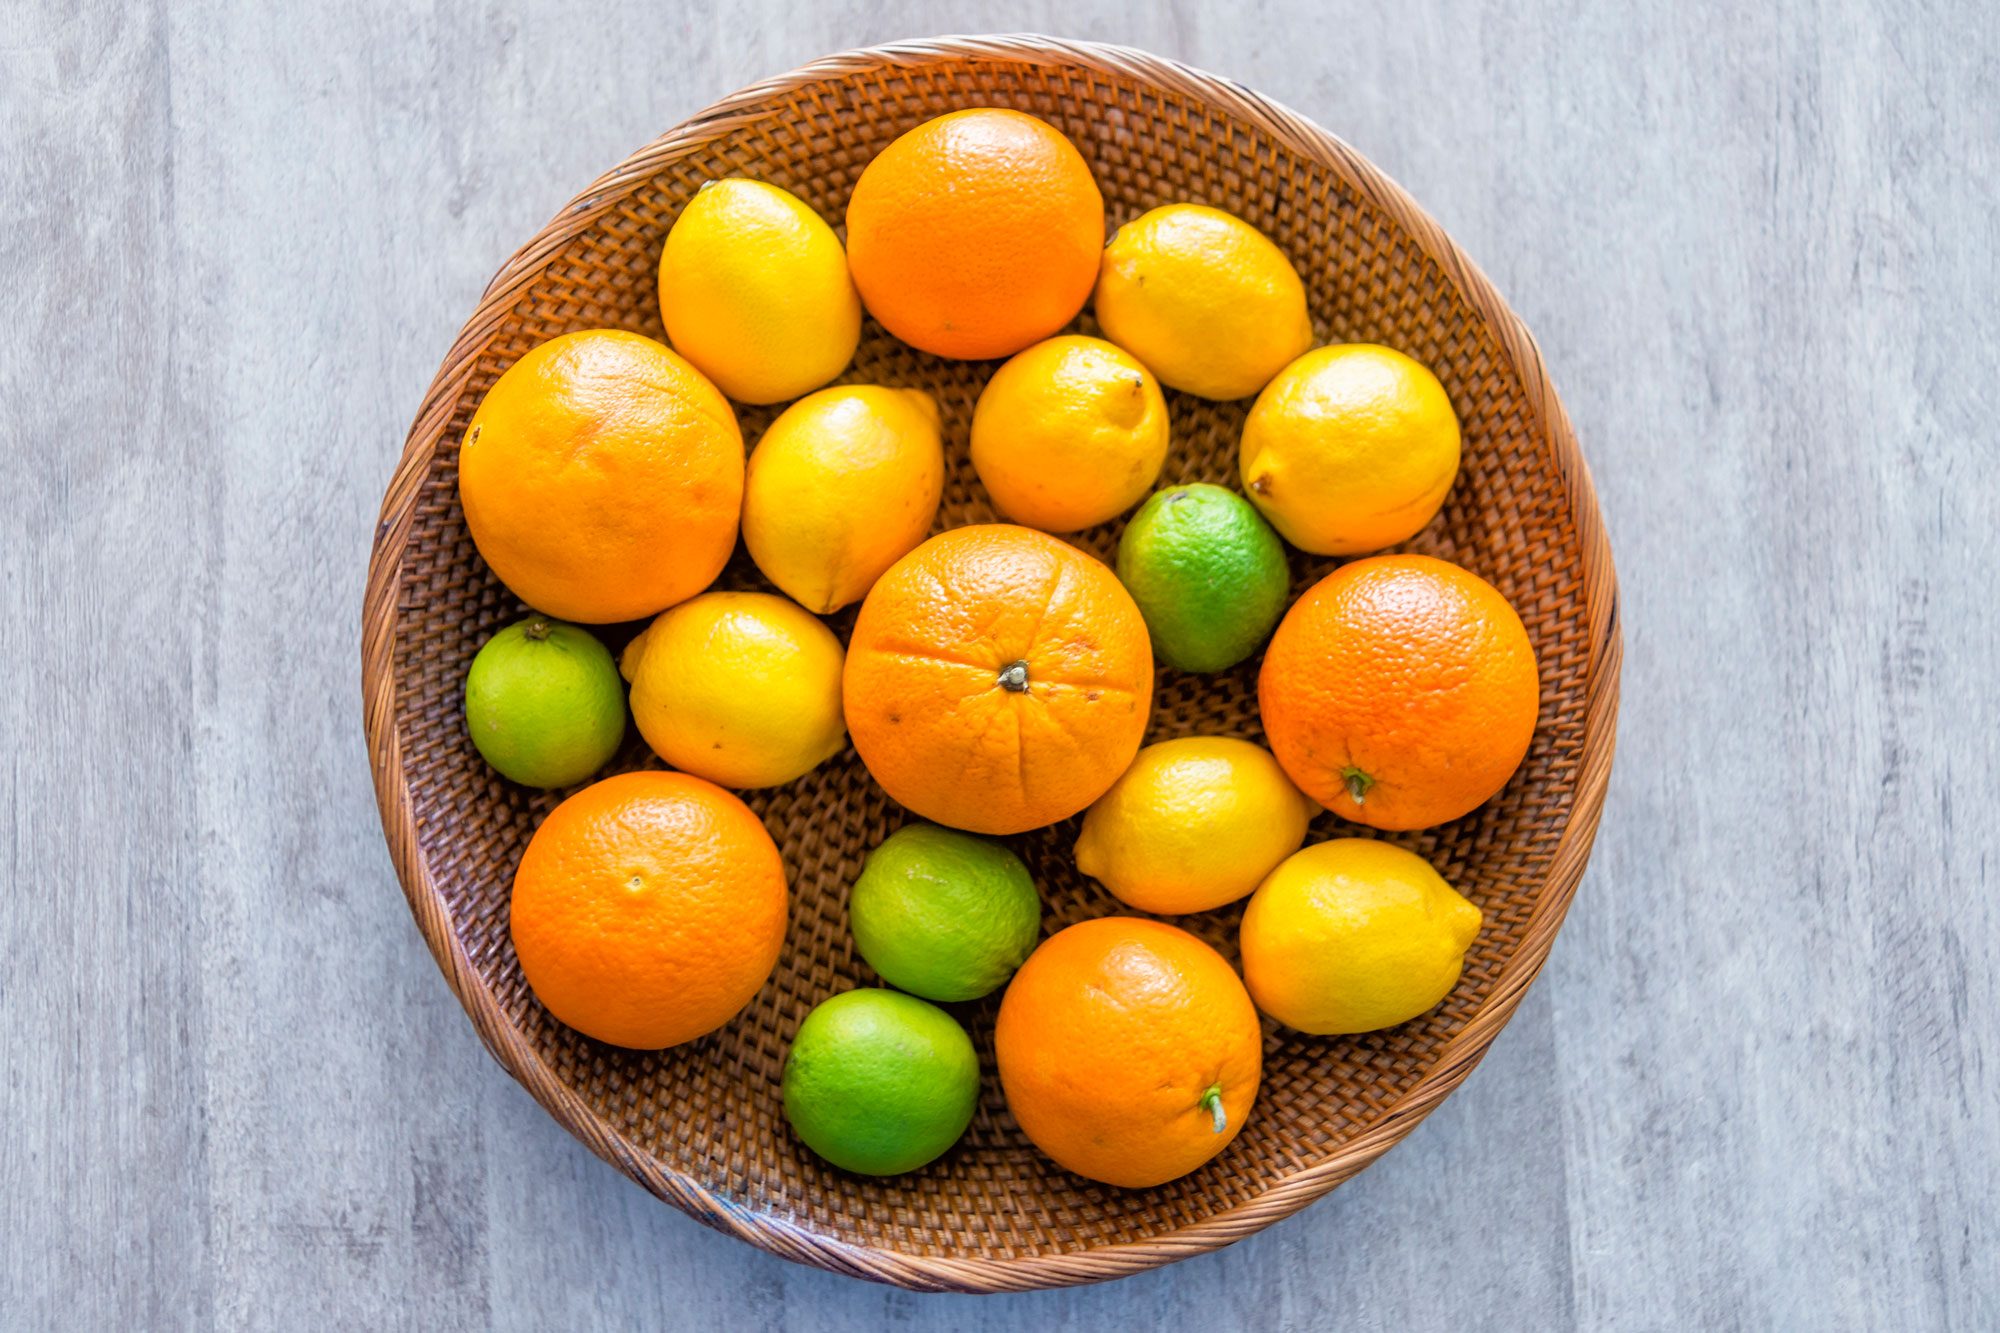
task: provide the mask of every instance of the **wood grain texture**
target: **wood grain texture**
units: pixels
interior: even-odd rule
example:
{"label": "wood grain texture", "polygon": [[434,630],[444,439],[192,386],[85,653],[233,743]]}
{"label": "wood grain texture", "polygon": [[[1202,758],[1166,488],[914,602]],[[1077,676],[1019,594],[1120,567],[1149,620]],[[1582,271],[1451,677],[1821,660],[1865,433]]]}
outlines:
{"label": "wood grain texture", "polygon": [[[535,1328],[693,1321],[727,1327],[1485,1326],[1982,1328],[2000,1324],[2000,906],[1994,902],[2000,695],[1991,685],[2000,301],[2000,49],[1976,5],[1802,4],[1738,14],[1448,3],[1396,21],[1361,3],[1171,4],[1131,17],[1074,3],[556,4],[109,5],[90,1],[10,12],[0,63],[0,445],[16,479],[1,490],[9,763],[0,767],[8,1042],[0,1091],[0,1326]],[[1619,560],[1626,639],[1621,755],[1592,868],[1542,980],[1470,1083],[1383,1162],[1309,1211],[1233,1249],[1102,1288],[980,1300],[894,1293],[776,1262],[657,1205],[568,1138],[485,1057],[415,935],[380,842],[359,733],[354,641],[373,513],[409,416],[444,346],[498,262],[596,171],[719,94],[827,51],[906,35],[1017,27],[1131,43],[1241,79],[1343,135],[1414,192],[1490,274],[1539,336],[1591,461]]]}

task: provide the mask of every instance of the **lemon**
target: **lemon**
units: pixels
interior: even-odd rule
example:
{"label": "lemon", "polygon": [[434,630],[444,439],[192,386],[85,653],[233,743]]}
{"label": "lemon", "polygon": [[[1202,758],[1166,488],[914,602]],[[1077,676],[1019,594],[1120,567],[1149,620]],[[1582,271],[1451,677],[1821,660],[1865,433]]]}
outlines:
{"label": "lemon", "polygon": [[1460,426],[1444,388],[1426,367],[1399,351],[1371,344],[1342,344],[1315,349],[1285,367],[1260,395],[1246,419],[1239,450],[1240,474],[1250,498],[1286,540],[1308,553],[1345,555],[1375,551],[1412,538],[1438,512],[1458,472],[1461,444]]}
{"label": "lemon", "polygon": [[1318,807],[1296,789],[1268,750],[1239,739],[1210,737],[1167,740],[1143,748],[1120,779],[1086,812],[1075,849],[1076,865],[1132,908],[1160,914],[1184,914],[1218,907],[1252,893],[1264,876],[1298,848]]}
{"label": "lemon", "polygon": [[1164,397],[1151,372],[1128,352],[1101,339],[1070,334],[1048,339],[1018,353],[994,374],[978,400],[971,429],[970,453],[976,472],[1002,514],[1016,522],[1054,533],[1072,532],[1107,521],[1139,501],[1153,485],[1167,456],[1170,425]]}
{"label": "lemon", "polygon": [[1258,888],[1243,916],[1240,939],[1244,979],[1259,1009],[1284,1024],[1311,1034],[1353,1034],[1395,1026],[1434,1008],[1458,983],[1465,953],[1483,923],[1481,910],[1458,893],[1421,857],[1385,842],[1351,837],[1317,844],[1288,857]]}
{"label": "lemon", "polygon": [[761,182],[727,178],[706,183],[682,211],[668,235],[659,265],[658,286],[664,324],[671,345],[733,399],[750,404],[774,403],[799,396],[836,378],[850,363],[860,338],[861,306],[839,238],[815,212],[786,190]]}
{"label": "lemon", "polygon": [[630,706],[640,732],[658,755],[673,767],[729,788],[772,787],[795,780],[838,752],[846,739],[841,706],[842,646],[830,629],[790,601],[765,593],[709,592],[665,611],[626,649],[619,667],[631,684]]}
{"label": "lemon", "polygon": [[1106,247],[1095,294],[1095,313],[1107,338],[1137,356],[1169,387],[1207,399],[1234,400],[1257,393],[1278,371],[1312,345],[1312,332],[1303,282],[1285,254],[1261,232],[1227,212],[1201,205],[1177,204],[1157,208],[1120,228]]}
{"label": "lemon", "polygon": [[751,454],[747,468],[742,525],[746,546],[759,569],[778,587],[810,610],[824,614],[862,598],[884,570],[922,542],[931,527],[942,493],[944,463],[937,403],[923,391],[872,386],[841,386],[814,393],[790,406],[769,427]]}

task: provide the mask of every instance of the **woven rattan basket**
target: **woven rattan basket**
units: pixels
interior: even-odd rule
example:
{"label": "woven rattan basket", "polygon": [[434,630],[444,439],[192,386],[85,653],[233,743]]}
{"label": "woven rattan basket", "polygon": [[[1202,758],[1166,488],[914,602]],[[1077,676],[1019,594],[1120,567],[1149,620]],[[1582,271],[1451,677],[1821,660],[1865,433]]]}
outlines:
{"label": "woven rattan basket", "polygon": [[[617,165],[526,244],[496,276],[431,384],[385,498],[367,585],[363,645],[365,725],[387,841],[422,934],[489,1050],[560,1122],[621,1171],[697,1219],[787,1258],[906,1287],[1001,1291],[1110,1279],[1231,1243],[1316,1200],[1397,1142],[1463,1080],[1505,1023],[1543,962],[1584,868],[1611,767],[1620,651],[1613,566],[1587,472],[1532,338],[1487,282],[1408,196],[1338,139],[1240,86],[1137,51],[1029,36],[912,42],[835,56],[730,96]],[[474,407],[503,369],[539,341],[577,327],[614,326],[662,337],[653,272],[675,212],[706,179],[739,173],[787,187],[838,226],[854,179],[876,151],[924,118],[975,104],[1017,107],[1050,120],[1075,140],[1102,186],[1112,227],[1163,202],[1198,201],[1236,212],[1273,236],[1305,275],[1318,338],[1390,343],[1435,368],[1464,421],[1464,469],[1443,513],[1410,547],[1459,561],[1496,583],[1524,616],[1540,659],[1543,710],[1528,761],[1498,799],[1455,824],[1398,839],[1427,856],[1486,913],[1461,984],[1438,1011],[1395,1030],[1357,1038],[1309,1038],[1268,1026],[1265,1081],[1254,1113],[1232,1147],[1193,1176],[1144,1192],[1101,1187],[1064,1173],[1029,1146],[1012,1123],[990,1068],[993,1001],[961,1008],[989,1070],[980,1110],[965,1140],[934,1166],[898,1179],[866,1180],[825,1166],[791,1135],[780,1112],[779,1071],[795,1028],[816,1001],[874,977],[854,954],[845,920],[846,892],[864,853],[904,819],[848,749],[799,783],[749,796],[782,848],[792,875],[793,915],[780,967],[751,1006],[717,1035],[664,1053],[632,1053],[596,1044],[555,1023],[527,990],[509,941],[506,904],[516,858],[557,797],[507,785],[480,761],[461,722],[461,680],[478,645],[525,610],[481,564],[455,498],[455,451]],[[848,380],[927,387],[944,406],[949,470],[939,528],[995,519],[965,457],[970,409],[992,366],[942,361],[901,345],[870,323]],[[1150,739],[1215,732],[1260,739],[1253,662],[1216,678],[1161,672]],[[1236,483],[1235,449],[1245,407],[1169,395],[1175,444],[1162,480]],[[1073,821],[1012,840],[1043,887],[1048,932],[1118,905],[1072,866]],[[1234,959],[1234,910],[1181,920]],[[1293,554],[1295,590],[1332,566]],[[1078,539],[1101,557],[1112,552],[1116,523]],[[722,586],[760,586],[740,551]],[[754,440],[773,412],[744,410],[745,437]],[[617,765],[653,763],[635,740]],[[1341,831],[1322,815],[1315,838]]]}

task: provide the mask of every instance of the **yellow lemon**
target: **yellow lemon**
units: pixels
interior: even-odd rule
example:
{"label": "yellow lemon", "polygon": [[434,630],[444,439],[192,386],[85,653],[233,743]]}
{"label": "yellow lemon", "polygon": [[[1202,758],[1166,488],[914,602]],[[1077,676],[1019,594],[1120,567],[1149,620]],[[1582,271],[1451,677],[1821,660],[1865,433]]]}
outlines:
{"label": "yellow lemon", "polygon": [[1162,393],[1152,374],[1129,353],[1101,339],[1070,334],[1051,338],[1019,352],[994,374],[978,400],[971,429],[970,456],[979,477],[1001,512],[1016,522],[1055,533],[1072,532],[1107,521],[1139,501],[1151,489],[1164,462],[1169,444],[1168,414]]}
{"label": "yellow lemon", "polygon": [[1310,553],[1343,555],[1372,552],[1414,537],[1439,510],[1458,472],[1461,446],[1460,425],[1442,385],[1425,366],[1400,352],[1372,344],[1342,344],[1315,349],[1285,367],[1262,392],[1247,417],[1240,442],[1239,469],[1249,498],[1289,543]]}
{"label": "yellow lemon", "polygon": [[835,379],[852,360],[860,335],[861,307],[840,241],[830,227],[799,199],[776,186],[749,180],[724,178],[702,186],[668,233],[659,268],[658,286],[664,324],[671,344],[734,400],[766,405],[793,398]]}
{"label": "yellow lemon", "polygon": [[730,788],[778,786],[799,778],[843,748],[845,733],[840,699],[844,653],[838,639],[825,625],[790,601],[767,593],[709,592],[666,611],[626,648],[619,667],[631,684],[630,707],[639,730],[656,753],[673,767]]}
{"label": "yellow lemon", "polygon": [[1385,842],[1351,837],[1317,844],[1288,857],[1258,888],[1243,916],[1240,938],[1243,975],[1254,1001],[1263,1012],[1294,1029],[1313,1034],[1354,1034],[1395,1026],[1434,1008],[1458,983],[1465,953],[1483,923],[1481,910],[1459,894],[1421,857]]}
{"label": "yellow lemon", "polygon": [[1106,336],[1144,362],[1166,386],[1204,398],[1228,401],[1255,394],[1282,368],[1313,344],[1304,283],[1284,253],[1261,232],[1227,212],[1201,205],[1177,204],[1154,209],[1119,229],[1105,249],[1095,295],[1095,313]]}
{"label": "yellow lemon", "polygon": [[1102,882],[1123,902],[1148,913],[1179,914],[1209,910],[1245,896],[1279,863],[1298,849],[1318,807],[1297,790],[1268,751],[1245,740],[1213,737],[1169,740],[1144,747],[1118,781],[1086,812],[1075,850],[1078,869]]}
{"label": "yellow lemon", "polygon": [[920,544],[932,525],[942,492],[944,465],[937,403],[923,391],[872,386],[841,386],[814,393],[792,405],[773,422],[751,454],[746,475],[742,526],[747,547],[758,568],[777,586],[808,609],[823,614],[861,599],[889,566]]}

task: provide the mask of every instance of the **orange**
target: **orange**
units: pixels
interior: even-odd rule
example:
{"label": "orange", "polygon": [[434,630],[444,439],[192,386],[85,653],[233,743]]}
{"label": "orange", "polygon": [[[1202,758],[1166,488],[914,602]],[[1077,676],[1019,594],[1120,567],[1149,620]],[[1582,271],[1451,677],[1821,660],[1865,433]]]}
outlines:
{"label": "orange", "polygon": [[1069,139],[1044,121],[1016,111],[978,107],[937,117],[904,134],[869,162],[856,184],[846,213],[849,267],[866,308],[890,333],[919,349],[960,360],[1007,356],[1054,333],[1076,316],[1094,287],[1105,237],[1102,197],[1085,162]]}
{"label": "orange", "polygon": [[787,897],[785,868],[777,848],[758,817],[737,798],[703,779],[672,772],[644,771],[613,776],[575,793],[547,816],[531,840],[514,878],[510,929],[524,974],[538,998],[558,1020],[601,1042],[653,1050],[689,1041],[725,1025],[757,994],[775,965],[785,933]]}
{"label": "orange", "polygon": [[996,1059],[1008,1106],[1028,1139],[1065,1169],[1098,1181],[1133,1188],[1151,1187],[1185,1175],[1218,1154],[1240,1131],[1255,1100],[1261,1073],[1261,1033],[1257,1013],[1243,984],[1223,956],[1194,936],[1172,926],[1137,918],[1105,917],[1074,924],[1043,943],[1016,974],[1003,999],[996,1027]]}
{"label": "orange", "polygon": [[533,348],[489,389],[466,432],[459,453],[459,490],[469,529],[482,557],[516,595],[540,612],[571,621],[602,623],[646,617],[698,593],[717,576],[735,544],[744,476],[744,448],[733,410],[720,392],[684,359],[653,339],[611,329],[569,333]]}
{"label": "orange", "polygon": [[1154,669],[1146,625],[1132,600],[1107,566],[1055,538],[1013,525],[974,525],[935,536],[891,566],[869,593],[854,624],[844,672],[843,702],[851,740],[870,772],[891,797],[933,822],[986,834],[1011,834],[1055,822],[1087,807],[1117,779],[1136,753],[1151,711]]}
{"label": "orange", "polygon": [[1301,596],[1281,622],[1266,652],[1259,680],[1259,705],[1271,748],[1293,781],[1312,798],[1346,819],[1389,831],[1426,828],[1467,814],[1497,793],[1521,763],[1532,739],[1539,707],[1537,664],[1525,627],[1507,600],[1485,580],[1454,564],[1421,555],[1389,555],[1356,561],[1333,572]]}

